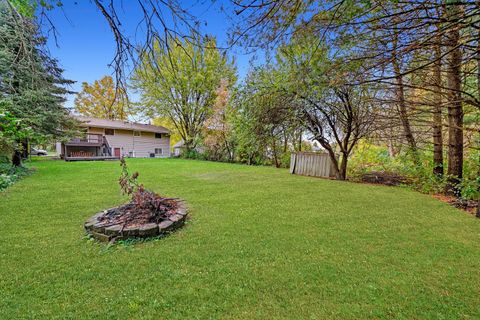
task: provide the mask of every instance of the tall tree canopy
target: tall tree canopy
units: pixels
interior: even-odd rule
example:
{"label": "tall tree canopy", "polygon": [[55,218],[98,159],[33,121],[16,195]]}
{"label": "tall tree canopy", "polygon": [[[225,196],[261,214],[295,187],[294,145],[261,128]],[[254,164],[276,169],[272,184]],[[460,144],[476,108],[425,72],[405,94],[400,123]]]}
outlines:
{"label": "tall tree canopy", "polygon": [[82,83],[82,91],[78,93],[75,99],[75,110],[82,115],[87,116],[112,120],[126,120],[128,116],[134,114],[134,110],[129,101],[127,94],[123,88],[116,87],[112,77],[110,76],[105,76],[99,80],[95,80],[93,84],[89,84],[85,82]]}
{"label": "tall tree canopy", "polygon": [[230,100],[230,93],[228,81],[224,79],[221,82],[219,87],[216,92],[217,96],[210,116],[206,119],[202,133],[203,137],[203,144],[206,149],[207,155],[209,159],[218,161],[222,160],[233,161],[235,154],[234,150],[235,144],[232,134],[232,127],[231,123],[232,111]]}
{"label": "tall tree canopy", "polygon": [[244,84],[240,85],[235,93],[233,125],[233,129],[237,148],[236,153],[239,161],[249,164],[261,164],[270,163],[278,167],[288,166],[291,151],[299,151],[302,147],[301,142],[305,126],[297,109],[298,105],[296,100],[291,93],[283,90],[283,80],[273,63],[269,63],[263,66],[255,68],[249,72]]}
{"label": "tall tree canopy", "polygon": [[382,137],[399,146],[406,145],[415,167],[421,167],[419,152],[431,144],[435,145],[432,159],[435,165],[432,171],[440,178],[443,173],[443,137],[442,128],[446,128],[448,155],[447,173],[449,178],[447,191],[456,195],[460,192],[458,188],[464,174],[464,155],[473,151],[463,149],[469,146],[467,132],[478,132],[479,123],[465,123],[464,118],[480,111],[480,58],[480,40],[478,31],[480,20],[480,3],[475,0],[396,1],[392,0],[346,1],[342,0],[326,1],[313,0],[271,1],[234,1],[237,23],[231,33],[233,44],[239,39],[246,47],[276,47],[283,43],[288,43],[307,29],[317,40],[312,46],[313,50],[323,44],[335,48],[335,56],[347,52],[345,62],[358,63],[357,73],[362,76],[350,77],[348,86],[375,85],[383,91],[377,98],[384,108],[382,117],[390,126]]}
{"label": "tall tree canopy", "polygon": [[150,115],[154,116],[169,117],[185,143],[186,150],[191,150],[195,148],[200,137],[205,120],[211,115],[217,95],[223,79],[232,85],[235,81],[235,69],[233,63],[229,62],[226,56],[216,48],[216,40],[207,37],[200,40],[200,47],[187,39],[183,40],[176,38],[171,39],[169,46],[155,41],[151,55],[147,52],[142,56],[141,63],[136,69],[132,81],[134,88],[138,89],[141,94],[141,102],[147,109]]}
{"label": "tall tree canopy", "polygon": [[[12,117],[22,123],[22,127],[28,127],[36,134],[25,138],[40,140],[47,140],[64,136],[70,134],[70,129],[74,127],[74,121],[69,115],[68,110],[64,108],[65,95],[69,92],[66,87],[73,82],[62,77],[63,70],[58,66],[58,62],[49,56],[45,49],[44,51],[45,39],[39,36],[38,27],[35,20],[18,15],[12,8],[3,2],[0,2],[0,107]],[[27,149],[27,139],[17,139],[13,145],[8,146],[13,153],[12,160],[15,165],[21,165],[21,153]]]}

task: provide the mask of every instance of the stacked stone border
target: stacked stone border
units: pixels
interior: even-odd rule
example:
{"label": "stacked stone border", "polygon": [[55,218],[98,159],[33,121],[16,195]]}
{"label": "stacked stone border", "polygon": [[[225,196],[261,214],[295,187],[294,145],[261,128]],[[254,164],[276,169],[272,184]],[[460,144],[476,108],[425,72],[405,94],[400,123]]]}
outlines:
{"label": "stacked stone border", "polygon": [[86,232],[99,241],[104,242],[112,242],[134,238],[146,238],[159,236],[167,234],[183,226],[188,214],[186,205],[184,201],[178,200],[178,207],[176,213],[160,223],[147,223],[139,226],[123,228],[122,224],[107,225],[103,222],[99,222],[99,218],[108,213],[110,209],[99,212],[87,220],[84,225]]}

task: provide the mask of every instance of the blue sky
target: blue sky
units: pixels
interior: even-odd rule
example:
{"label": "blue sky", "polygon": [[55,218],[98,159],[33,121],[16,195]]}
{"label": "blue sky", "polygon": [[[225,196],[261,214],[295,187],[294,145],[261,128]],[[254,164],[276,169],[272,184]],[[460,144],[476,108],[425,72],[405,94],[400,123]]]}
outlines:
{"label": "blue sky", "polygon": [[[82,82],[92,82],[106,75],[112,75],[112,69],[107,66],[112,60],[115,50],[115,44],[113,36],[106,21],[92,2],[85,0],[65,0],[62,8],[56,8],[49,12],[49,16],[58,31],[57,46],[52,35],[50,33],[48,46],[52,55],[60,61],[60,65],[65,69],[65,77],[77,82],[72,88],[75,92],[80,90]],[[227,31],[231,21],[222,13],[218,2],[212,1],[187,1],[183,2],[191,5],[187,9],[200,19],[206,22],[201,32],[216,36],[219,46],[226,46]],[[124,21],[124,28],[127,33],[134,35],[137,24],[141,17],[139,10],[135,7],[136,1],[123,1],[122,23]],[[235,58],[240,80],[244,77],[247,72],[252,55],[243,54],[240,47],[229,51],[229,55]],[[74,96],[69,96],[66,107],[73,107]],[[136,30],[137,34],[142,34],[141,30]]]}

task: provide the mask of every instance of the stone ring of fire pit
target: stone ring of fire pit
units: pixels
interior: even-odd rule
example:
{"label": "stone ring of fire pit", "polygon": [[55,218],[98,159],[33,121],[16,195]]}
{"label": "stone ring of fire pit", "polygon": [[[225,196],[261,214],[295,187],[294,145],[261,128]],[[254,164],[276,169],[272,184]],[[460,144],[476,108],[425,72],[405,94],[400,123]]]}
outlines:
{"label": "stone ring of fire pit", "polygon": [[167,234],[183,226],[188,213],[184,202],[180,200],[177,200],[177,206],[174,214],[169,215],[167,218],[157,223],[146,223],[138,225],[127,226],[123,223],[114,223],[103,218],[118,207],[102,211],[96,214],[86,221],[84,225],[86,232],[96,239],[102,242],[112,242],[134,238],[148,238]]}

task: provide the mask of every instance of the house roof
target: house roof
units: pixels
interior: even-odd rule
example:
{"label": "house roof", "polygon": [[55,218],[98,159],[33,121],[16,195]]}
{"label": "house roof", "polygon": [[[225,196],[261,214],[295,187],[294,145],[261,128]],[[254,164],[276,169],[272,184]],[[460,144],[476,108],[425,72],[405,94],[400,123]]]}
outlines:
{"label": "house roof", "polygon": [[170,133],[170,131],[165,127],[147,124],[125,121],[101,119],[88,117],[76,116],[75,118],[80,121],[82,126],[87,127],[92,127],[114,129],[119,129],[141,131],[147,132],[162,133]]}
{"label": "house roof", "polygon": [[177,142],[177,143],[173,145],[173,148],[180,148],[184,146],[184,141],[182,138],[181,140]]}

